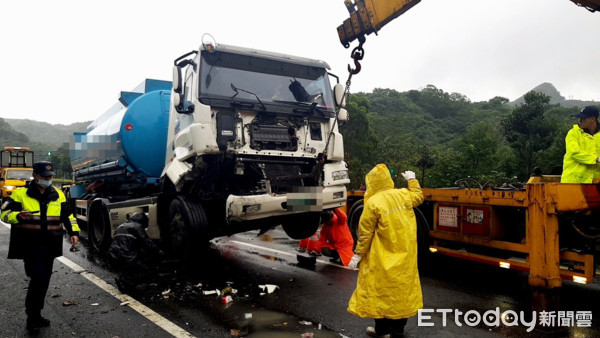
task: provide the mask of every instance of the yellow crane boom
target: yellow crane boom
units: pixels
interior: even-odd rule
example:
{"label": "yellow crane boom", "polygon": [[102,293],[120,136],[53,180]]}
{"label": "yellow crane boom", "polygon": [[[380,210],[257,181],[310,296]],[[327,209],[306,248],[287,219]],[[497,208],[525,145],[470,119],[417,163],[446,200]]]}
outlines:
{"label": "yellow crane boom", "polygon": [[[356,39],[364,40],[364,36],[373,33],[377,33],[382,27],[420,2],[420,0],[343,0],[351,16],[342,23],[337,29],[340,41],[348,49],[350,42]],[[600,0],[569,0],[578,5],[585,8],[592,12],[600,11]]]}

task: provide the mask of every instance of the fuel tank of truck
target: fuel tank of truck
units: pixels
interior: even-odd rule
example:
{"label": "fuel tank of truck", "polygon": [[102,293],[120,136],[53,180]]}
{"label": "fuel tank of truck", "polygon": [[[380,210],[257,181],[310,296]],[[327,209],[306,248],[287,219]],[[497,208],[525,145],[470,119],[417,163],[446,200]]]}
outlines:
{"label": "fuel tank of truck", "polygon": [[128,182],[138,182],[142,184],[150,182],[156,182],[160,176],[165,164],[165,159],[170,99],[171,82],[147,79],[132,91],[121,93],[118,103],[89,125],[85,133],[75,133],[71,146],[70,156],[76,181],[94,180],[108,182],[113,181],[121,183]]}

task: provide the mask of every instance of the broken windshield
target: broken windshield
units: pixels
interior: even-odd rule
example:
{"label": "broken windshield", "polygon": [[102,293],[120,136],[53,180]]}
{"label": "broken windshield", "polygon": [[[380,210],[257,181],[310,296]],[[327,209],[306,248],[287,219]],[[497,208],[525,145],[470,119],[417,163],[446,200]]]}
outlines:
{"label": "broken windshield", "polygon": [[[227,53],[217,53],[211,54],[205,53],[202,58],[200,76],[200,97],[224,98],[231,99],[235,94],[235,100],[248,100],[254,102],[258,100],[266,104],[281,103],[293,104],[304,103],[315,104],[329,110],[334,110],[334,105],[326,69],[317,67],[289,63],[250,56]],[[238,88],[242,88],[246,90],[238,93],[232,90],[232,83]]]}

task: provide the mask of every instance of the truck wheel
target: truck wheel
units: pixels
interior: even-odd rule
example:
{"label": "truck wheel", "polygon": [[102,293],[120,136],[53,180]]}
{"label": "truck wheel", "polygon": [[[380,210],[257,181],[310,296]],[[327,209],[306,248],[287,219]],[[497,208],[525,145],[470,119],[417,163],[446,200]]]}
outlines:
{"label": "truck wheel", "polygon": [[[418,263],[420,270],[425,264],[425,258],[427,257],[429,248],[429,243],[428,239],[429,227],[426,219],[422,212],[418,209],[414,208],[417,224],[417,247]],[[353,237],[354,241],[354,250],[357,243],[357,237],[359,221],[364,209],[364,199],[354,203],[348,215],[348,226]]]}
{"label": "truck wheel", "polygon": [[348,215],[348,219],[347,223],[350,231],[352,235],[354,242],[353,250],[355,249],[357,242],[358,227],[359,223],[364,207],[364,200],[361,199],[353,204],[351,209]]}
{"label": "truck wheel", "polygon": [[111,243],[111,229],[107,210],[100,201],[93,202],[93,203],[89,210],[88,225],[88,236],[93,246],[98,252],[106,253]]}
{"label": "truck wheel", "polygon": [[318,229],[320,225],[320,213],[312,212],[296,214],[286,220],[286,222],[282,223],[282,228],[290,238],[295,239],[302,239],[307,238],[313,235]]}
{"label": "truck wheel", "polygon": [[207,247],[209,239],[208,234],[208,224],[206,214],[201,204],[197,201],[187,196],[177,196],[171,202],[169,208],[168,225],[167,227],[166,242],[170,255],[177,259],[186,260],[199,257]]}
{"label": "truck wheel", "polygon": [[422,211],[417,208],[413,208],[415,214],[417,225],[417,246],[418,262],[419,270],[423,271],[423,269],[427,267],[426,261],[429,254],[429,236],[428,238],[429,230],[429,226],[427,221]]}

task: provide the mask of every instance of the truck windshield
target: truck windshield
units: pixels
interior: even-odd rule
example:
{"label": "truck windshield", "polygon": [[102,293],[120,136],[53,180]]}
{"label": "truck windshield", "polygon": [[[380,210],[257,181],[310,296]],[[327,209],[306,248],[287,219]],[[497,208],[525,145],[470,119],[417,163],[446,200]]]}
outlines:
{"label": "truck windshield", "polygon": [[8,170],[6,179],[9,180],[31,180],[33,179],[32,174],[32,170]]}
{"label": "truck windshield", "polygon": [[[257,57],[221,52],[212,54],[204,53],[201,59],[200,76],[200,96],[227,99],[231,99],[235,95],[235,100],[243,100],[256,101],[255,93],[264,104],[299,103],[314,103],[329,110],[335,109],[327,73],[325,68],[289,63]],[[243,92],[236,93],[232,88],[232,84],[251,93]]]}

